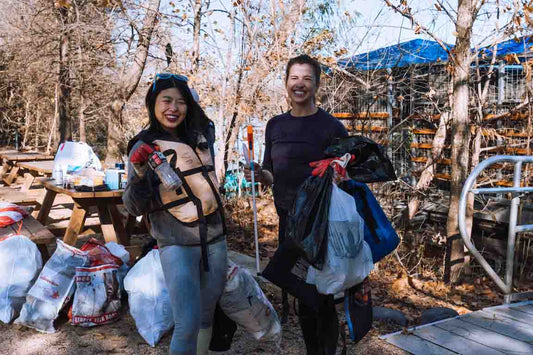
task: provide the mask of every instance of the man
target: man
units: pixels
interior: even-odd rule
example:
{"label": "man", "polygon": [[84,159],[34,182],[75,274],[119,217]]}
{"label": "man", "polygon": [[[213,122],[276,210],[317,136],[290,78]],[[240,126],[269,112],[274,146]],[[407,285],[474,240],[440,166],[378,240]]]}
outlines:
{"label": "man", "polygon": [[[267,124],[265,135],[265,153],[262,167],[258,164],[254,164],[254,176],[256,181],[266,185],[273,185],[274,200],[279,219],[279,244],[283,243],[288,213],[295,198],[299,185],[310,176],[313,170],[309,163],[324,159],[324,151],[334,137],[346,137],[348,134],[341,122],[320,108],[316,107],[315,98],[320,82],[321,69],[318,62],[305,54],[289,60],[286,70],[286,88],[290,103],[291,109],[287,112],[273,118]],[[321,296],[323,301],[318,313],[299,301],[299,319],[304,337],[308,355],[326,355],[335,354],[338,335],[338,320],[332,296]],[[283,292],[283,309],[282,320],[286,320],[288,309],[287,293]],[[249,170],[245,173],[248,180],[251,176]]]}

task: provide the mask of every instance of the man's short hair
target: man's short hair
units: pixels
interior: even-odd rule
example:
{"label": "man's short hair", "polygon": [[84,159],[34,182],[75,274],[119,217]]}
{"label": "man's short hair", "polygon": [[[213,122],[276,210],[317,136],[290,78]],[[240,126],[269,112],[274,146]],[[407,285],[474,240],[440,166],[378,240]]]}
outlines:
{"label": "man's short hair", "polygon": [[316,83],[317,87],[320,85],[320,81],[321,69],[319,62],[309,56],[305,54],[295,57],[290,59],[287,65],[286,70],[286,78],[285,82],[287,82],[289,75],[290,68],[295,64],[309,64],[313,69],[315,76]]}

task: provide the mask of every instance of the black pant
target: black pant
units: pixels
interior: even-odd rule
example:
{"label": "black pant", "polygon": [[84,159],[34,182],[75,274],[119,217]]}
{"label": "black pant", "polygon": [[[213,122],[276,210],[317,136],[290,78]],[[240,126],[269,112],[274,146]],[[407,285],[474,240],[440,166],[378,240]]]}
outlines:
{"label": "black pant", "polygon": [[[307,306],[303,303],[299,301],[299,312],[298,316],[307,350],[307,355],[335,355],[339,333],[338,319],[335,307],[333,295],[320,295],[320,304],[318,312]],[[277,208],[277,212],[279,217],[279,244],[281,245],[285,239],[285,233],[287,225],[287,219],[288,211]],[[282,296],[286,298],[286,293],[282,291]]]}

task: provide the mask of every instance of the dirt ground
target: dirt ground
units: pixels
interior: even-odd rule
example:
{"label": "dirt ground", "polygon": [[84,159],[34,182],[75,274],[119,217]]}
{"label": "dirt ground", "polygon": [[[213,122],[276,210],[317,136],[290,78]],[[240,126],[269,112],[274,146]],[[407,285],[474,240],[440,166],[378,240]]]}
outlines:
{"label": "dirt ground", "polygon": [[[502,303],[502,296],[491,281],[480,272],[473,272],[464,283],[451,287],[442,283],[440,272],[442,263],[443,247],[435,246],[414,252],[405,246],[400,246],[397,257],[394,253],[385,258],[371,274],[372,295],[374,306],[381,306],[400,310],[406,315],[410,326],[420,324],[420,317],[423,311],[432,307],[449,307],[462,314],[485,307]],[[125,354],[167,354],[171,334],[166,334],[155,348],[151,348],[138,333],[134,322],[124,306],[123,314],[119,321],[112,324],[86,329],[70,325],[64,314],[56,322],[57,333],[51,334],[42,334],[27,328],[10,325],[0,324],[0,354],[47,354],[104,354],[108,353]],[[231,350],[220,354],[232,355],[243,354],[305,354],[305,348],[291,299],[291,312],[288,323],[283,326],[281,348],[277,348],[273,342],[257,341],[240,328],[235,335]],[[252,213],[249,200],[239,199],[228,203],[228,244],[230,249],[253,256],[254,252]],[[379,339],[380,335],[402,330],[401,326],[386,321],[375,321],[369,334],[358,345],[347,341],[347,354],[404,354],[404,352]],[[277,246],[277,218],[271,198],[267,196],[258,201],[258,213],[261,257],[266,258],[272,256]],[[262,288],[277,310],[281,309],[279,288],[265,283]],[[422,229],[414,229],[404,233],[439,233],[439,226],[426,226]],[[146,236],[138,239],[138,244],[146,240]],[[531,288],[532,284],[524,284],[523,288]],[[339,343],[338,355],[343,345]],[[416,255],[422,256],[417,262]],[[340,315],[342,306],[338,307]]]}

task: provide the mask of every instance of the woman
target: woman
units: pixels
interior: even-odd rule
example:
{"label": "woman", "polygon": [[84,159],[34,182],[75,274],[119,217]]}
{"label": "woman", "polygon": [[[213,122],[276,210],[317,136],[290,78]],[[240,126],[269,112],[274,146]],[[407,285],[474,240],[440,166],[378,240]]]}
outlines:
{"label": "woman", "polygon": [[[188,86],[186,77],[173,74],[158,74],[148,91],[145,102],[150,121],[149,126],[130,141],[128,145],[129,164],[128,171],[128,183],[123,196],[124,203],[130,213],[137,216],[148,214],[151,235],[158,241],[162,266],[170,297],[175,326],[170,346],[170,354],[190,355],[207,354],[212,331],[212,321],[216,304],[223,290],[226,276],[227,254],[223,210],[218,192],[213,163],[214,126],[194,99]],[[148,164],[148,160],[163,153],[184,184],[175,190],[167,191]]]}

